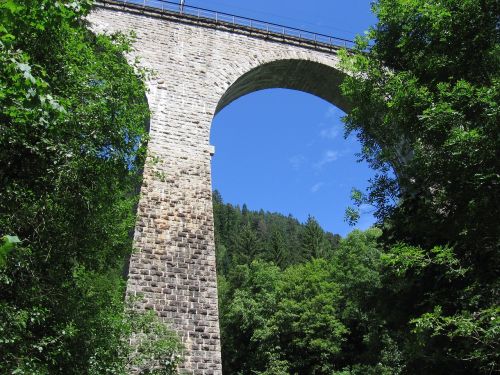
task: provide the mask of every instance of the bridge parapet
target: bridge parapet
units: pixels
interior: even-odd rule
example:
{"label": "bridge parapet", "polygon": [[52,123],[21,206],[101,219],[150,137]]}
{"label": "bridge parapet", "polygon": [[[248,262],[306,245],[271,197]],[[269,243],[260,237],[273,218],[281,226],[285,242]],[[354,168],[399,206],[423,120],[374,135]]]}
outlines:
{"label": "bridge parapet", "polygon": [[340,48],[353,48],[354,41],[347,39],[264,21],[203,8],[185,5],[181,6],[178,2],[162,0],[97,0],[95,5],[103,7],[119,7],[126,8],[131,12],[136,11],[143,14],[169,19],[175,19],[210,27],[220,28],[227,31],[237,32],[263,38],[317,50],[337,52]]}

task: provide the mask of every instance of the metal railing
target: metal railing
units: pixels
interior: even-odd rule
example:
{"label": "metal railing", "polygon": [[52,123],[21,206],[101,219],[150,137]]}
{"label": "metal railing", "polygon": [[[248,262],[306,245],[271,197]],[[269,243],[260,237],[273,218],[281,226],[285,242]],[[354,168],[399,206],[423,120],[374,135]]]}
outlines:
{"label": "metal railing", "polygon": [[[350,48],[354,46],[354,41],[347,39],[332,36],[313,32],[301,29],[255,19],[198,7],[186,5],[181,6],[179,2],[163,0],[113,0],[119,3],[137,5],[153,8],[160,11],[174,13],[196,17],[200,19],[205,19],[234,26],[247,27],[272,34],[295,38],[318,44],[334,47],[341,47]],[[100,0],[105,4],[105,0]]]}

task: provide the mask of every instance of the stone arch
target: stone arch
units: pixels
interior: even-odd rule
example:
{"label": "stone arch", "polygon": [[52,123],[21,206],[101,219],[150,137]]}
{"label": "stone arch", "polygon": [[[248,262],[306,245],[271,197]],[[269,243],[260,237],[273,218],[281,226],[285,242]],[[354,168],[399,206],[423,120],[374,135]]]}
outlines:
{"label": "stone arch", "polygon": [[340,85],[345,75],[339,69],[328,64],[307,59],[288,58],[275,60],[261,64],[251,69],[243,74],[234,81],[221,96],[214,113],[215,115],[232,102],[237,99],[247,94],[264,89],[275,88],[283,88],[296,90],[306,92],[321,98],[336,106],[345,112],[349,111],[349,104],[341,94]]}
{"label": "stone arch", "polygon": [[[256,91],[274,88],[282,88],[296,90],[308,93],[323,99],[337,107],[346,113],[350,112],[351,106],[347,99],[342,95],[340,86],[346,75],[339,67],[339,55],[318,52],[313,55],[307,51],[290,51],[282,52],[280,57],[269,55],[265,52],[260,56],[254,55],[254,59],[242,61],[240,66],[228,70],[222,80],[226,85],[215,84],[219,98],[212,113],[214,117],[225,107],[239,98]],[[401,177],[401,171],[413,156],[413,150],[407,147],[408,142],[403,138],[396,140],[389,138],[383,133],[371,134],[381,148],[390,148],[393,152],[393,158],[390,163],[393,171],[398,179]]]}

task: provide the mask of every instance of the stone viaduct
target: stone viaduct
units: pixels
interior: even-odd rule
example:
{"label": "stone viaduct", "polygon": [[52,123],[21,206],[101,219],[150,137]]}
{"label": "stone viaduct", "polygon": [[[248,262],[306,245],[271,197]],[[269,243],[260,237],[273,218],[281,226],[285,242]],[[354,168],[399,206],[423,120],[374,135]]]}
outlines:
{"label": "stone viaduct", "polygon": [[137,37],[129,59],[140,58],[140,64],[154,72],[147,82],[149,91],[147,97],[151,112],[148,157],[145,167],[134,240],[137,251],[130,260],[127,290],[128,296],[139,296],[136,308],[152,310],[171,323],[181,335],[186,348],[186,360],[183,366],[184,372],[192,374],[221,374],[221,365],[212,202],[211,163],[214,147],[209,144],[211,123],[214,115],[237,98],[257,90],[269,88],[286,88],[304,91],[320,97],[347,111],[347,105],[340,95],[338,86],[343,76],[339,69],[338,47],[308,39],[218,20],[127,3],[99,0],[89,19],[94,32],[134,31]]}

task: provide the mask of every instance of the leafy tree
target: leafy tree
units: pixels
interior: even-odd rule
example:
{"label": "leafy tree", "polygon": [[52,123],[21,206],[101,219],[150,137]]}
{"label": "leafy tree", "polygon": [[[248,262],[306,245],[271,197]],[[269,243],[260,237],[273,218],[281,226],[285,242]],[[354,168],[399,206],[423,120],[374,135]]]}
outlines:
{"label": "leafy tree", "polygon": [[285,270],[279,284],[277,286],[278,303],[276,311],[271,320],[272,324],[271,333],[277,337],[282,358],[289,362],[290,373],[311,374],[329,374],[335,369],[337,360],[344,340],[348,332],[347,328],[340,319],[340,302],[342,298],[340,285],[333,280],[331,266],[325,259],[314,259],[308,263],[292,266]]}
{"label": "leafy tree", "polygon": [[442,1],[378,0],[373,9],[379,20],[366,37],[359,40],[358,53],[344,55],[345,68],[351,72],[342,85],[343,92],[352,104],[352,110],[346,117],[347,132],[357,130],[363,146],[362,157],[379,171],[368,192],[358,203],[369,203],[377,207],[377,216],[384,225],[383,241],[388,249],[385,304],[399,307],[384,310],[393,328],[392,335],[404,349],[406,373],[461,374],[498,372],[498,320],[495,314],[498,308],[498,281],[499,207],[496,202],[500,192],[500,183],[497,157],[500,139],[498,135],[500,80],[499,16],[498,0],[450,0]]}
{"label": "leafy tree", "polygon": [[339,246],[333,254],[331,261],[335,270],[335,276],[336,280],[342,287],[344,293],[357,302],[361,303],[369,297],[368,293],[381,287],[380,273],[382,265],[381,256],[378,240],[383,232],[377,228],[372,228],[365,231],[355,230],[347,235],[347,237],[341,240]]}
{"label": "leafy tree", "polygon": [[268,360],[273,354],[273,344],[263,342],[271,337],[269,330],[270,318],[276,307],[276,288],[280,275],[280,269],[274,265],[258,260],[248,264],[236,266],[229,275],[229,280],[219,279],[219,290],[220,320],[223,360],[223,372],[228,373],[239,373],[246,374],[255,371],[262,371],[266,369]]}
{"label": "leafy tree", "polygon": [[385,291],[382,284],[383,270],[382,253],[378,241],[383,231],[377,228],[372,228],[365,231],[354,230],[346,238],[342,239],[331,260],[334,280],[340,286],[343,297],[339,304],[342,322],[349,328],[349,334],[343,344],[339,361],[345,369],[349,369],[350,373],[400,374],[404,366],[400,349],[397,344],[390,336],[389,328],[386,324],[385,316],[376,309],[378,303],[385,304]]}
{"label": "leafy tree", "polygon": [[[5,250],[5,242],[0,247],[0,373],[24,374],[124,374],[133,351],[128,342],[128,336],[135,324],[125,313],[123,267],[132,249],[130,232],[135,220],[133,209],[137,201],[136,191],[144,158],[146,135],[145,124],[149,117],[142,72],[127,64],[122,54],[130,51],[129,38],[123,35],[97,36],[86,29],[85,18],[90,9],[91,1],[7,0],[0,3],[0,235],[10,243],[17,237],[19,242]],[[178,354],[177,344],[166,331],[155,330],[153,344],[165,351],[149,352],[150,358],[161,360],[163,355]]]}
{"label": "leafy tree", "polygon": [[224,371],[231,373],[271,373],[271,371],[294,373],[329,374],[334,367],[334,358],[338,355],[347,330],[339,319],[340,287],[332,279],[331,266],[324,260],[314,260],[305,264],[292,266],[283,271],[274,265],[259,260],[247,265],[237,266],[230,275],[228,284],[226,280],[219,281],[222,288],[220,292],[222,342]]}

